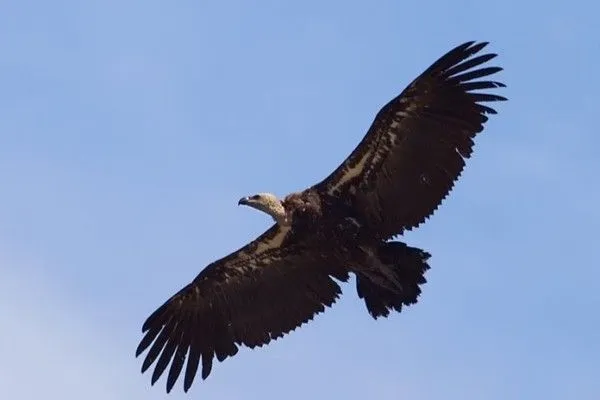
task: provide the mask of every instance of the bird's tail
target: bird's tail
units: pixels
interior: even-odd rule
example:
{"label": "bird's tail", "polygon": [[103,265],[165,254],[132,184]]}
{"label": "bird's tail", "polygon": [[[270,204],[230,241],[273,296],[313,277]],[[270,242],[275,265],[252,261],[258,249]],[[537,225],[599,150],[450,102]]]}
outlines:
{"label": "bird's tail", "polygon": [[427,261],[431,254],[420,249],[411,247],[401,242],[386,242],[379,247],[376,256],[371,258],[368,274],[357,273],[357,290],[359,297],[364,299],[368,312],[375,318],[388,316],[391,310],[401,311],[403,305],[407,306],[416,303],[421,290],[419,286],[427,282],[424,275],[429,268]]}

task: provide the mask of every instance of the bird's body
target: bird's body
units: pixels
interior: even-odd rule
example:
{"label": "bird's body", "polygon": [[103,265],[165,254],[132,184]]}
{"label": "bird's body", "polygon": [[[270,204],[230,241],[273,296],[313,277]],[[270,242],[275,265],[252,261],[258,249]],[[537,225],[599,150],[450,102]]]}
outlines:
{"label": "bird's body", "polygon": [[375,319],[417,302],[428,266],[429,253],[392,238],[419,225],[432,214],[452,188],[472,150],[474,136],[482,130],[488,115],[496,112],[481,102],[506,100],[500,96],[472,91],[505,86],[498,82],[473,80],[501,71],[498,67],[472,69],[496,56],[490,53],[469,59],[487,44],[468,42],[448,52],[416,79],[399,95],[380,110],[365,137],[347,159],[328,177],[303,191],[290,194],[280,200],[270,193],[261,193],[240,199],[239,204],[250,206],[270,215],[275,222],[268,230],[252,242],[208,266],[191,282],[150,315],[142,327],[145,334],[138,347],[137,356],[149,348],[142,367],[143,372],[156,362],[151,380],[153,384],[168,367],[167,392],[171,390],[185,365],[184,390],[188,390],[201,363],[202,379],[210,375],[214,358],[221,361],[236,354],[239,346],[262,346],[296,328],[333,304],[342,292],[336,281],[347,281],[352,273],[356,275],[357,293]]}

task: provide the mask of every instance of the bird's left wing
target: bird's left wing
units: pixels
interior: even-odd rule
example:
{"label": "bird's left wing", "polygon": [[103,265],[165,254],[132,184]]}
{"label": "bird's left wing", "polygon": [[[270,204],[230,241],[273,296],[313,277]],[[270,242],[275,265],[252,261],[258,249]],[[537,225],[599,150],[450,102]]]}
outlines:
{"label": "bird's left wing", "polygon": [[447,52],[422,73],[398,96],[385,105],[378,113],[364,138],[346,160],[330,175],[315,186],[319,191],[344,198],[360,212],[364,212],[364,220],[373,231],[386,238],[417,226],[432,214],[449,192],[464,168],[466,158],[470,157],[474,144],[473,139],[482,130],[488,114],[496,114],[495,110],[483,103],[506,100],[503,96],[477,91],[504,87],[500,82],[479,79],[499,72],[502,68],[493,66],[481,67],[485,63],[495,57],[495,54],[484,54],[472,57],[485,47],[487,43],[467,42]]}
{"label": "bird's left wing", "polygon": [[190,283],[173,296],[148,317],[142,329],[145,333],[136,351],[136,357],[149,348],[142,366],[143,373],[156,361],[152,377],[152,385],[160,377],[170,364],[166,385],[167,392],[171,391],[185,364],[184,388],[186,392],[191,386],[201,361],[203,380],[210,374],[214,357],[221,361],[236,354],[240,345],[245,345],[251,348],[264,345],[303,324],[335,302],[341,292],[339,285],[333,280],[332,276],[344,281],[348,279],[348,274],[327,261],[312,247],[309,240],[297,239],[289,227],[281,227],[275,224],[257,239],[235,252],[209,265]]}

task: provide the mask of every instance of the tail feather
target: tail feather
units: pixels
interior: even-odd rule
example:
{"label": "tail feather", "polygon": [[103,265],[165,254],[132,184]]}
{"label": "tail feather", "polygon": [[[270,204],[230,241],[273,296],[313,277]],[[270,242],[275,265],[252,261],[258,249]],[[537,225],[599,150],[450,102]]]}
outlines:
{"label": "tail feather", "polygon": [[359,297],[364,299],[368,311],[373,318],[387,317],[392,310],[401,311],[403,306],[407,306],[416,303],[421,292],[420,285],[427,283],[424,274],[430,268],[426,261],[431,257],[429,253],[417,248],[411,247],[401,242],[386,242],[380,246],[377,253],[379,265],[374,268],[385,268],[392,274],[391,278],[381,274],[378,279],[385,279],[385,286],[362,274],[357,274],[357,290]]}

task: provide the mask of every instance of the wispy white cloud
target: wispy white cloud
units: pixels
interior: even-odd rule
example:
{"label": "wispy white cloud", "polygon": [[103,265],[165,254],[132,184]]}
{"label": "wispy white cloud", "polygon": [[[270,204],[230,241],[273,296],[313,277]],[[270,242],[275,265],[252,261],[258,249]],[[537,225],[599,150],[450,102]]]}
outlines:
{"label": "wispy white cloud", "polygon": [[26,261],[13,259],[0,255],[2,278],[0,282],[0,314],[2,318],[2,328],[0,332],[0,351],[3,361],[0,365],[0,384],[4,398],[19,399],[57,398],[70,399],[128,399],[134,391],[132,382],[126,378],[123,349],[117,347],[106,333],[96,325],[92,315],[86,315],[84,305],[75,302],[57,286],[46,279],[50,272],[42,273],[43,269]]}

